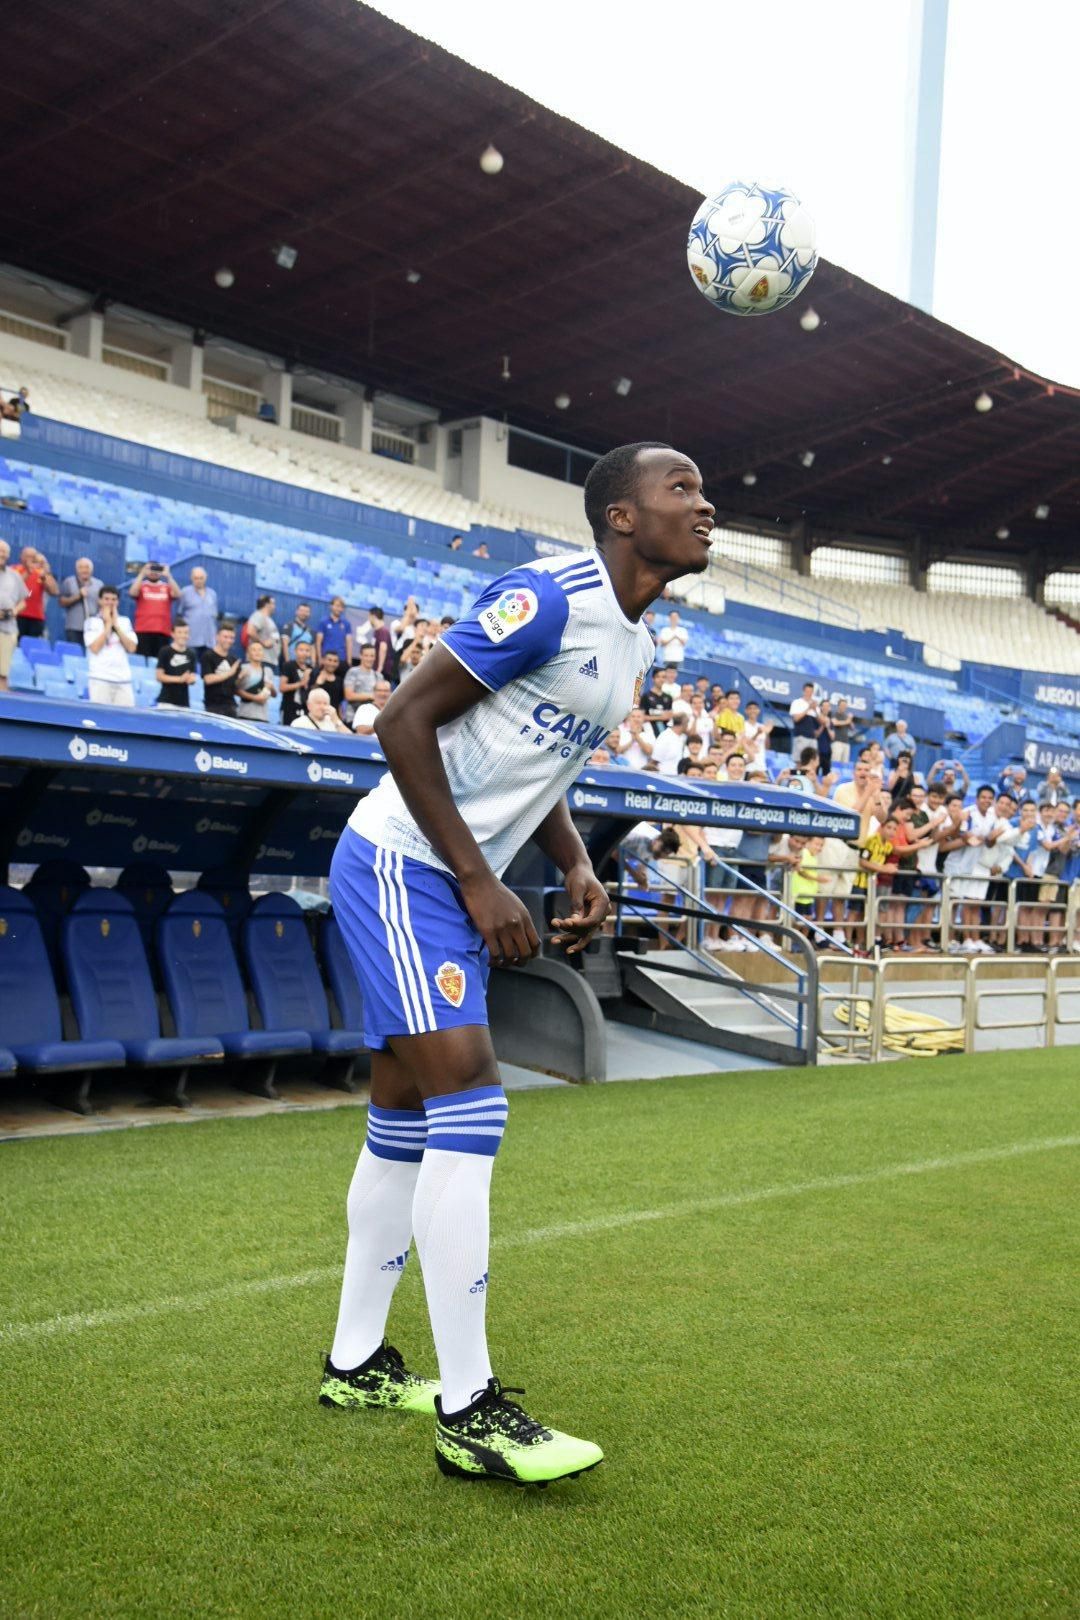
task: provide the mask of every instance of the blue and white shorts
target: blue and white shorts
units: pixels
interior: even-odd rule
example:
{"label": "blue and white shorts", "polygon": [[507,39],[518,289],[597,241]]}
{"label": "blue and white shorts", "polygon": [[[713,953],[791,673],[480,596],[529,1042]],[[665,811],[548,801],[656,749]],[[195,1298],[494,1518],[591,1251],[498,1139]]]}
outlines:
{"label": "blue and white shorts", "polygon": [[370,1050],[386,1050],[390,1037],[419,1034],[466,1025],[487,1025],[488,950],[466,910],[457,881],[447,872],[373,844],[347,826],[338,844],[331,865],[330,890],[334,911],[362,990],[364,1009],[364,1039]]}

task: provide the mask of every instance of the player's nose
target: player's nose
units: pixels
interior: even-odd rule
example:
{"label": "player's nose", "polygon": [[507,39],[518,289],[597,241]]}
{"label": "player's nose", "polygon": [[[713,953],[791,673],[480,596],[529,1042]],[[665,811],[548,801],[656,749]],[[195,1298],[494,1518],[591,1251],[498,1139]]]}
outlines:
{"label": "player's nose", "polygon": [[715,506],[705,498],[702,494],[697,504],[697,510],[702,517],[712,519],[715,514]]}

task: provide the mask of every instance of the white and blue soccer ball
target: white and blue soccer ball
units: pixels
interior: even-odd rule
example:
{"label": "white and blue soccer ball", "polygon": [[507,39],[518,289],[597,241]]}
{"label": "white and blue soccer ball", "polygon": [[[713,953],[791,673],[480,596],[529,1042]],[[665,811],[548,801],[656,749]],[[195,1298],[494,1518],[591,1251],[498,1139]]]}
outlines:
{"label": "white and blue soccer ball", "polygon": [[687,246],[688,267],[701,293],[717,307],[737,315],[761,315],[783,307],[799,296],[812,276],[817,264],[815,224],[798,198],[782,187],[735,181],[702,202],[691,224]]}

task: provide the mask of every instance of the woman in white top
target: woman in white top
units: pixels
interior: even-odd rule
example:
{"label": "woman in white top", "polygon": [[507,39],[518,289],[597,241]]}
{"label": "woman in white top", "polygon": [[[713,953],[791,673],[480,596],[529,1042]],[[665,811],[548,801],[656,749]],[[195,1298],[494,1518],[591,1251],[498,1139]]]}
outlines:
{"label": "woman in white top", "polygon": [[136,651],[137,639],[130,620],[119,612],[119,590],[113,586],[104,586],[99,593],[97,613],[86,620],[83,631],[84,645],[87,653],[89,701],[114,706],[135,707],[135,699],[128,655]]}

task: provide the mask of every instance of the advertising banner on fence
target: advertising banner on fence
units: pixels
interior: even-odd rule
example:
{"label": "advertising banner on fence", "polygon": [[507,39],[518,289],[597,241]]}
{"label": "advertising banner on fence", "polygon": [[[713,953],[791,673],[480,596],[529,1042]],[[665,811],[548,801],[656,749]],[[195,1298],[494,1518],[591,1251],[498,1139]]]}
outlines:
{"label": "advertising banner on fence", "polygon": [[1022,697],[1033,703],[1075,710],[1080,709],[1080,678],[1068,675],[1057,675],[1039,672],[1023,672],[1020,684]]}
{"label": "advertising banner on fence", "polygon": [[811,667],[805,673],[752,663],[739,659],[730,661],[766,700],[778,708],[787,708],[794,699],[800,696],[804,682],[814,678],[817,698],[828,697],[835,703],[842,698],[846,700],[853,713],[860,717],[870,717],[874,711],[874,692],[869,687],[814,677]]}
{"label": "advertising banner on fence", "polygon": [[1024,747],[1024,763],[1029,770],[1039,773],[1055,768],[1068,778],[1080,777],[1080,745],[1065,747],[1043,741],[1031,740]]}

